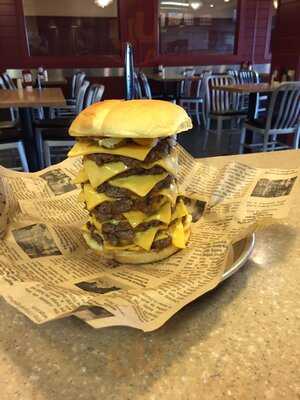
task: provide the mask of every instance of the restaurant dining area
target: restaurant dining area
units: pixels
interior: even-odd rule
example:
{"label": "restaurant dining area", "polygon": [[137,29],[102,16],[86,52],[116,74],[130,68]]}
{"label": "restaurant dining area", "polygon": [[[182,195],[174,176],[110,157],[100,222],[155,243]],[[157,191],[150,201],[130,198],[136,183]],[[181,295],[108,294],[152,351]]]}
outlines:
{"label": "restaurant dining area", "polygon": [[91,104],[108,99],[126,98],[126,78],[124,71],[126,43],[130,43],[133,59],[133,83],[131,99],[159,99],[172,102],[184,108],[193,120],[193,130],[181,139],[181,144],[195,157],[274,151],[299,147],[299,87],[300,71],[297,21],[299,17],[299,6],[297,1],[280,2],[268,0],[259,1],[227,0],[190,2],[186,1],[147,1],[145,5],[136,0],[90,1],[83,8],[81,0],[57,0],[40,2],[35,0],[2,0],[0,11],[1,26],[0,41],[2,49],[0,87],[1,132],[0,141],[0,161],[3,166],[22,171],[36,171],[63,160],[73,143],[67,131],[76,115]]}
{"label": "restaurant dining area", "polygon": [[0,400],[300,400],[300,207],[300,0],[0,0]]}

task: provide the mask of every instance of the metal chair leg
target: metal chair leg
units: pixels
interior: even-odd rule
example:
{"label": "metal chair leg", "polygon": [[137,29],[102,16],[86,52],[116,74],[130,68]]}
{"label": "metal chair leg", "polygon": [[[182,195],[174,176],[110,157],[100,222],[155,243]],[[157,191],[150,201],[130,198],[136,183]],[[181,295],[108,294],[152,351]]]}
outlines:
{"label": "metal chair leg", "polygon": [[28,162],[27,161],[24,145],[22,141],[21,140],[17,142],[17,145],[18,151],[22,166],[24,172],[29,172]]}
{"label": "metal chair leg", "polygon": [[199,126],[201,125],[200,116],[199,107],[199,103],[195,103],[195,109],[196,119]]}
{"label": "metal chair leg", "polygon": [[300,131],[300,124],[296,129],[296,131],[294,135],[293,143],[293,147],[294,149],[298,149],[299,145]]}
{"label": "metal chair leg", "polygon": [[50,166],[51,164],[51,158],[50,147],[47,141],[44,141],[44,162],[46,167]]}
{"label": "metal chair leg", "polygon": [[223,123],[222,124],[223,120],[221,118],[217,118],[217,135],[220,136],[221,136],[222,131],[222,127]]}
{"label": "metal chair leg", "polygon": [[268,148],[268,142],[269,136],[268,132],[265,132],[264,135],[263,151],[264,152],[266,152]]}
{"label": "metal chair leg", "polygon": [[246,135],[246,128],[244,127],[242,127],[241,135],[240,139],[239,154],[242,154],[244,151],[244,147]]}

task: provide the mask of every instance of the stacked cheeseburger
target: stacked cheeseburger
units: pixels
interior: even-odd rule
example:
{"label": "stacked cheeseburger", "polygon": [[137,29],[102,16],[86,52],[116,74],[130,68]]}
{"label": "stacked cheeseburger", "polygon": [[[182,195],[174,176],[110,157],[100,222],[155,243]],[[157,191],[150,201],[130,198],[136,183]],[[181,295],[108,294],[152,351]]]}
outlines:
{"label": "stacked cheeseburger", "polygon": [[108,100],[93,105],[84,110],[74,121],[70,127],[69,134],[78,140],[69,153],[70,157],[83,156],[83,167],[74,181],[82,186],[82,191],[79,197],[89,212],[89,220],[83,228],[83,235],[89,247],[119,262],[138,264],[157,261],[168,257],[180,249],[185,248],[190,234],[191,217],[182,197],[179,196],[176,178],[178,167],[178,159],[176,151],[176,134],[192,128],[191,120],[182,108],[169,102],[154,100]]}

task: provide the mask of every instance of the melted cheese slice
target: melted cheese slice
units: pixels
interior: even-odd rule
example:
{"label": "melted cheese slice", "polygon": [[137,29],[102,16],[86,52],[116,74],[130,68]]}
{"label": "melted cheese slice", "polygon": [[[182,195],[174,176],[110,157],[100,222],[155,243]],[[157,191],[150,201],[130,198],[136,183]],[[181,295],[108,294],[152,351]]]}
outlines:
{"label": "melted cheese slice", "polygon": [[83,190],[79,193],[78,198],[78,202],[85,202],[84,190],[83,192]]}
{"label": "melted cheese slice", "polygon": [[122,188],[127,189],[141,197],[146,196],[153,188],[156,184],[166,178],[168,174],[166,173],[155,175],[134,175],[126,177],[121,178],[117,178],[109,182],[113,186]]}
{"label": "melted cheese slice", "polygon": [[102,232],[102,226],[101,222],[100,222],[96,219],[97,218],[93,216],[93,217],[90,218],[90,222],[95,226],[97,231],[100,232]]}
{"label": "melted cheese slice", "polygon": [[107,196],[107,195],[103,193],[99,193],[94,190],[90,184],[85,184],[84,187],[84,197],[86,202],[87,208],[90,211],[105,201],[113,201],[113,199]]}
{"label": "melted cheese slice", "polygon": [[181,220],[178,220],[172,227],[171,234],[172,240],[172,244],[176,247],[182,249],[186,247],[186,237],[183,225]]}
{"label": "melted cheese slice", "polygon": [[135,236],[135,244],[141,247],[145,250],[148,251],[150,250],[155,237],[157,232],[160,228],[161,227],[152,227],[147,230],[143,232],[137,232]]}
{"label": "melted cheese slice", "polygon": [[178,189],[176,184],[172,183],[171,184],[168,188],[165,188],[159,191],[159,195],[162,195],[168,199],[172,204],[173,205],[177,204],[176,203],[178,193]]}
{"label": "melted cheese slice", "polygon": [[127,170],[129,168],[125,164],[121,162],[117,162],[109,163],[99,166],[92,160],[85,160],[84,163],[84,168],[90,182],[93,188],[96,188],[106,181],[115,176]]}
{"label": "melted cheese slice", "polygon": [[148,216],[144,213],[140,211],[128,211],[130,212],[123,213],[123,214],[131,226],[134,228],[136,227],[144,221],[147,217]]}
{"label": "melted cheese slice", "polygon": [[155,220],[161,221],[163,223],[168,225],[170,223],[171,217],[171,205],[168,201],[167,203],[163,204],[158,211],[154,214],[150,216],[140,211],[133,211],[127,212],[123,214],[128,221],[130,225],[134,228],[144,222],[149,222]]}
{"label": "melted cheese slice", "polygon": [[88,181],[88,175],[86,173],[85,169],[83,168],[79,171],[78,175],[71,181],[75,184],[80,184]]}
{"label": "melted cheese slice", "polygon": [[91,142],[77,142],[68,153],[68,157],[73,157],[82,156],[90,154],[107,154],[118,155],[133,158],[138,160],[143,161],[151,150],[152,147],[148,146],[142,146],[132,143],[127,144],[121,147],[113,149],[108,149],[98,145]]}
{"label": "melted cheese slice", "polygon": [[174,150],[170,155],[162,159],[156,161],[150,164],[142,164],[142,168],[149,169],[155,166],[160,166],[172,175],[176,176],[178,173],[179,166],[178,161],[178,156],[177,154]]}
{"label": "melted cheese slice", "polygon": [[179,200],[174,211],[172,215],[171,220],[172,221],[176,219],[180,219],[185,216],[188,215],[188,211],[183,201],[184,200]]}

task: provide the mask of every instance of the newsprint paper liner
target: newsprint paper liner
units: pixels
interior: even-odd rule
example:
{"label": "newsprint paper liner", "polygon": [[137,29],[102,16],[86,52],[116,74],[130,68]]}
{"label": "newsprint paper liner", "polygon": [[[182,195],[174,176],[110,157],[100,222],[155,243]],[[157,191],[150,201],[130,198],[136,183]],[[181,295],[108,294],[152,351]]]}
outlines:
{"label": "newsprint paper liner", "polygon": [[79,190],[71,181],[81,167],[81,159],[70,159],[37,173],[18,173],[0,167],[0,269],[0,294],[11,304],[37,324],[72,315],[76,315],[94,328],[122,325],[149,331],[157,329],[185,305],[212,289],[220,282],[233,244],[257,229],[286,218],[291,204],[294,184],[299,170],[259,169],[237,163],[230,163],[220,169],[205,165],[194,159],[178,146],[180,161],[179,183],[182,194],[197,200],[194,205],[199,218],[193,227],[189,247],[161,262],[144,265],[119,265],[102,258],[88,249],[82,237],[80,228],[89,215],[77,201]]}

